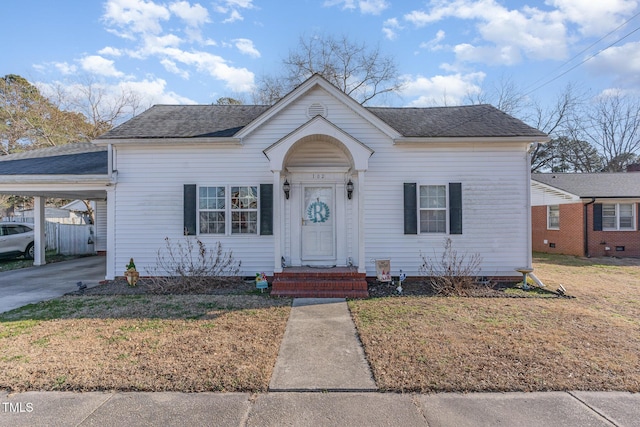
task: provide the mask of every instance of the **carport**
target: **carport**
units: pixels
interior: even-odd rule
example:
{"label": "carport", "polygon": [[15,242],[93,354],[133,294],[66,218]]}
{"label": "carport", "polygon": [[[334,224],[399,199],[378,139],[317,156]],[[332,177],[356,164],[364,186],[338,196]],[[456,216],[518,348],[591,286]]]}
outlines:
{"label": "carport", "polygon": [[0,194],[34,197],[34,266],[46,264],[45,253],[45,202],[47,198],[79,199],[96,201],[96,229],[104,229],[103,239],[97,239],[96,247],[108,253],[113,244],[108,236],[113,234],[108,232],[108,200],[115,183],[115,174],[112,173],[110,147],[98,147],[91,143],[73,143],[65,145],[13,154],[0,157]]}

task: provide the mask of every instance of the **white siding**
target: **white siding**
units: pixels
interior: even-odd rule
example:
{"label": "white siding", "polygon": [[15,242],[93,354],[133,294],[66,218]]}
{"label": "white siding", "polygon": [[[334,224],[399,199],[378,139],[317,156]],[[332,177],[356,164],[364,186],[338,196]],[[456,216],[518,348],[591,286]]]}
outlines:
{"label": "white siding", "polygon": [[[115,266],[116,275],[121,275],[128,260],[133,257],[142,275],[149,274],[157,264],[157,251],[165,246],[165,236],[176,242],[183,239],[183,184],[196,184],[200,186],[257,185],[263,183],[272,183],[272,175],[265,166],[268,162],[260,150],[251,150],[246,147],[215,147],[199,145],[174,147],[162,146],[118,149],[118,181],[116,195],[116,209],[115,239],[116,243]],[[221,242],[224,249],[233,251],[234,258],[242,260],[244,275],[262,271],[269,272],[273,270],[273,236],[243,236],[199,235],[200,240],[212,249],[217,241]]]}
{"label": "white siding", "polygon": [[[527,265],[530,248],[527,235],[530,217],[528,194],[528,158],[525,144],[394,144],[389,138],[352,110],[321,90],[314,90],[297,100],[246,138],[241,146],[219,146],[207,144],[174,147],[163,145],[144,147],[117,147],[118,182],[117,193],[115,274],[120,276],[131,256],[144,276],[155,263],[157,250],[163,246],[165,237],[181,240],[183,225],[182,193],[184,184],[212,185],[256,185],[274,182],[264,150],[308,121],[307,105],[319,102],[326,106],[328,120],[375,151],[370,159],[365,181],[364,209],[365,253],[367,275],[375,276],[374,260],[380,258],[391,259],[393,275],[401,269],[409,275],[417,275],[421,263],[420,252],[430,255],[441,250],[446,237],[451,237],[455,249],[460,253],[479,253],[483,259],[483,274],[488,276],[517,275],[515,268]],[[463,208],[463,235],[428,234],[403,235],[403,185],[407,181],[420,185],[462,182]],[[243,274],[252,275],[260,271],[273,273],[273,236],[199,236],[209,246],[220,240],[226,249],[232,249],[236,259],[242,260]],[[348,255],[357,252],[357,234],[351,221],[346,229]],[[347,215],[356,215],[355,204],[347,202]],[[333,151],[325,147],[321,152],[329,156]],[[288,217],[282,235],[287,234]],[[289,240],[283,236],[283,244]]]}

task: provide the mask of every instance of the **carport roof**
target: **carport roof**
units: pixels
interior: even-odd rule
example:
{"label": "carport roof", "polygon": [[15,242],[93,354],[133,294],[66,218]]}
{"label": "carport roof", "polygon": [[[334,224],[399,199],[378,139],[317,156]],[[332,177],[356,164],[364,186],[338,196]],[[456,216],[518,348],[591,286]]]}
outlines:
{"label": "carport roof", "polygon": [[107,147],[102,147],[89,143],[75,143],[54,147],[13,154],[0,157],[0,175],[108,175],[108,158]]}
{"label": "carport roof", "polygon": [[69,199],[104,199],[106,195],[106,189],[111,183],[111,179],[108,173],[108,148],[97,146],[91,143],[72,143],[66,145],[18,153],[4,156],[0,156],[0,194],[8,194],[26,196],[36,196]]}

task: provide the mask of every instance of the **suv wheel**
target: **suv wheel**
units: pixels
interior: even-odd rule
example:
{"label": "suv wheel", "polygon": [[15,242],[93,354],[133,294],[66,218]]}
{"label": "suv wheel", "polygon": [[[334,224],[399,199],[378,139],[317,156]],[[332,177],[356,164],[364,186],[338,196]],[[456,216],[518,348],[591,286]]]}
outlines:
{"label": "suv wheel", "polygon": [[30,243],[27,248],[24,254],[24,257],[27,259],[34,259],[34,243]]}

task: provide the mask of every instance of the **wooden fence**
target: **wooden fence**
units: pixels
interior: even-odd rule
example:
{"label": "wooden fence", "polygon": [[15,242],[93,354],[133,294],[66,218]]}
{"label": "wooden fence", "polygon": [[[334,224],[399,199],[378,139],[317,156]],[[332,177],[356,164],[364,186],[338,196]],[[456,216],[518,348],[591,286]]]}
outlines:
{"label": "wooden fence", "polygon": [[82,255],[95,253],[95,236],[94,225],[83,225],[65,224],[45,221],[45,229],[47,244],[47,249],[55,249],[58,253],[66,255]]}

